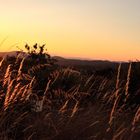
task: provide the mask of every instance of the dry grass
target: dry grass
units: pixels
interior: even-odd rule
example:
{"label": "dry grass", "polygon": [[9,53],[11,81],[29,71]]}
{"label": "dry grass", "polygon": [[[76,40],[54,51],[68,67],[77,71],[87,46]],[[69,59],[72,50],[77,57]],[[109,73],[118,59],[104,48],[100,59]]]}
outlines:
{"label": "dry grass", "polygon": [[[83,75],[79,72],[68,68],[52,69],[50,65],[45,65],[45,70],[43,65],[32,68],[32,75],[30,75],[31,70],[24,73],[22,69],[26,67],[24,63],[26,60],[25,58],[20,61],[15,61],[19,64],[17,69],[13,68],[13,64],[8,65],[4,75],[1,80],[3,85],[0,90],[0,140],[18,140],[16,139],[24,140],[68,140],[139,140],[140,134],[140,109],[139,105],[134,107],[128,106],[126,108],[126,102],[120,103],[122,100],[121,92],[123,91],[120,83],[122,78],[120,76],[122,64],[119,65],[117,75],[115,75],[116,79],[107,79],[96,75],[88,76]],[[126,99],[129,95],[129,83],[131,76],[132,63],[130,63],[126,83],[125,91]],[[0,68],[2,67],[4,59],[0,63]],[[39,71],[40,75],[36,75],[37,71]],[[39,80],[44,80],[43,83]],[[18,74],[12,74],[16,72]]]}

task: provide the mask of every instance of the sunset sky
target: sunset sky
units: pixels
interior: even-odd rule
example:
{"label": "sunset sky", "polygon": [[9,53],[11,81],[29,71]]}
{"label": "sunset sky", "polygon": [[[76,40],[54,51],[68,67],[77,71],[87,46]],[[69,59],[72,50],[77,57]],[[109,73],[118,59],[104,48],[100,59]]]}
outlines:
{"label": "sunset sky", "polygon": [[95,59],[118,60],[132,60],[140,59],[140,0],[0,0],[0,51],[10,51],[17,50],[18,45],[22,50],[25,43],[33,44],[37,42],[37,43],[42,44],[46,43],[46,45],[50,54],[57,55],[65,57],[73,57]]}

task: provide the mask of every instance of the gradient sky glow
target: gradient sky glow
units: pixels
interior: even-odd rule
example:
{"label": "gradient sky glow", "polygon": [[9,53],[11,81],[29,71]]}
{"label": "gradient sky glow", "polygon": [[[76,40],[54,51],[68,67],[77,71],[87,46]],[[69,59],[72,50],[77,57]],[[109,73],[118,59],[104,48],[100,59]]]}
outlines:
{"label": "gradient sky glow", "polygon": [[26,42],[30,44],[39,43],[41,44],[46,43],[49,53],[52,54],[67,57],[77,57],[95,59],[122,60],[131,60],[140,59],[140,0],[0,0],[0,43],[0,51],[8,51],[17,50],[16,45],[22,48]]}

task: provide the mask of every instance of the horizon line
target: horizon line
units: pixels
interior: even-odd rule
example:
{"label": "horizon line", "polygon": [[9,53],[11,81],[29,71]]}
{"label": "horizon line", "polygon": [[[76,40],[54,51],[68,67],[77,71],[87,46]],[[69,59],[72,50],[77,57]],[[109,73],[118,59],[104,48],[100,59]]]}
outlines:
{"label": "horizon line", "polygon": [[[124,63],[127,62],[125,63],[129,62],[133,62],[134,61],[135,62],[140,60],[136,59],[135,61],[133,60],[126,60],[128,61],[124,60],[117,60],[103,59],[97,59],[96,57],[96,59],[84,57],[77,56],[79,57],[73,56],[67,56],[55,54],[51,54],[51,56],[56,57],[60,57],[66,59],[70,59],[81,60],[85,61],[83,60],[88,61],[107,61],[120,63]],[[19,50],[20,51],[0,51],[0,53],[6,53],[4,54],[9,53],[23,52]],[[25,50],[24,53],[26,53]]]}

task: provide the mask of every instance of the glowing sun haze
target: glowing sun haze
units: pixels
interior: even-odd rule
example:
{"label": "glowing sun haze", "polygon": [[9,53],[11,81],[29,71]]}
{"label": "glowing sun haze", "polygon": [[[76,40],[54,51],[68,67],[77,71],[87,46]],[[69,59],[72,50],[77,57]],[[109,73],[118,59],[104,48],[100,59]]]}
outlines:
{"label": "glowing sun haze", "polygon": [[16,45],[23,49],[23,47],[26,42],[30,44],[38,43],[41,44],[46,43],[49,53],[52,54],[67,57],[77,57],[95,59],[121,60],[140,59],[140,0],[0,0],[0,10],[1,8],[0,17],[0,51],[10,51],[17,50]]}

